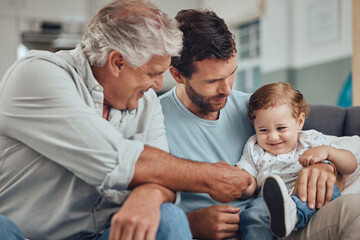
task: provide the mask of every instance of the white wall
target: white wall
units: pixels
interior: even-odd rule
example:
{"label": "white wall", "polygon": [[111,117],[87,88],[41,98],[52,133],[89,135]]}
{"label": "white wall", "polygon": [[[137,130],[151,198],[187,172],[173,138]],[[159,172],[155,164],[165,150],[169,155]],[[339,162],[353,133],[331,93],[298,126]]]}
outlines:
{"label": "white wall", "polygon": [[[300,68],[329,61],[352,56],[352,21],[351,0],[329,0],[325,1],[308,0],[304,1],[295,1],[293,6],[294,10],[294,41],[293,50],[294,54],[293,65],[294,68]],[[338,34],[337,38],[330,39],[315,43],[311,40],[313,37],[310,31],[311,25],[315,21],[311,21],[310,13],[312,9],[319,7],[320,3],[324,7],[328,6],[325,4],[333,2],[338,4],[337,8],[338,14]]]}
{"label": "white wall", "polygon": [[266,5],[264,14],[261,20],[261,41],[262,47],[261,54],[261,71],[264,73],[283,69],[288,67],[288,65],[292,63],[291,38],[293,29],[291,25],[292,21],[291,20],[292,1],[286,0],[268,0]]}
{"label": "white wall", "polygon": [[171,17],[176,17],[174,16],[178,13],[177,12],[183,9],[193,9],[191,8],[197,9],[201,8],[201,1],[199,0],[183,0],[179,1],[169,0],[151,0],[156,6],[165,12]]}
{"label": "white wall", "polygon": [[[271,72],[283,69],[292,68],[297,69],[306,67],[352,56],[352,29],[351,0],[328,0],[323,1],[315,0],[268,0],[266,5],[265,12],[262,18],[262,54],[261,68],[263,73]],[[338,4],[338,35],[336,39],[332,39],[321,41],[317,43],[311,40],[316,36],[312,35],[310,30],[314,22],[310,18],[310,11],[320,4],[325,4],[330,3],[334,1]]]}
{"label": "white wall", "polygon": [[214,11],[222,18],[223,18],[229,27],[233,27],[250,20],[256,18],[260,15],[263,10],[263,5],[264,1],[262,0],[207,0],[203,0],[201,6],[203,9],[206,8]]}

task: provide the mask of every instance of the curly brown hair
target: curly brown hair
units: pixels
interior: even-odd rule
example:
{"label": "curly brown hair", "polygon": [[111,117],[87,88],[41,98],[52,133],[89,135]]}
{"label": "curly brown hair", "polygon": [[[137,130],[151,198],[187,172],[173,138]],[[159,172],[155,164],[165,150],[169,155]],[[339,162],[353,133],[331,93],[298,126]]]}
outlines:
{"label": "curly brown hair", "polygon": [[272,107],[283,104],[288,104],[291,109],[292,109],[293,117],[297,119],[301,113],[304,113],[306,118],[310,110],[310,106],[306,101],[303,96],[299,91],[294,89],[289,83],[281,82],[277,83],[273,83],[265,85],[256,90],[251,96],[247,104],[247,113],[250,120],[253,125],[255,117],[254,111],[262,109],[266,109]]}

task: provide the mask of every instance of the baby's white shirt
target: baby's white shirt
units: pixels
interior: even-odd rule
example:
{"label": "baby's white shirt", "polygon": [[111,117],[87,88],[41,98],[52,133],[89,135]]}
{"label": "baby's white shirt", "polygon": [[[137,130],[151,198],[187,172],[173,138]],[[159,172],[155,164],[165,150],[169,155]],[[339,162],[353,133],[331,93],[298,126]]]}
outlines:
{"label": "baby's white shirt", "polygon": [[258,187],[261,187],[266,177],[271,174],[275,174],[281,177],[285,183],[290,194],[291,193],[299,173],[304,167],[299,163],[298,159],[300,155],[310,148],[325,145],[329,145],[338,148],[336,145],[332,144],[330,140],[323,134],[314,130],[308,130],[306,131],[299,131],[297,144],[289,153],[277,155],[277,156],[271,154],[262,149],[258,144],[256,139],[256,135],[251,136],[246,143],[241,159],[236,165],[244,169],[256,179]]}

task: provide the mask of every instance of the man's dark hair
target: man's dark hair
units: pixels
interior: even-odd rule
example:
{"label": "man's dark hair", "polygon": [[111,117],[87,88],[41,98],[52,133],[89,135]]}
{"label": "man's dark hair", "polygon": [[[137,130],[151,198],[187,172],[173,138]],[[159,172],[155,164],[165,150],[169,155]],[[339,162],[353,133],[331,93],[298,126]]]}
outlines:
{"label": "man's dark hair", "polygon": [[210,58],[227,60],[236,53],[235,43],[232,35],[225,23],[223,19],[219,18],[214,12],[206,10],[204,11],[192,10],[182,10],[176,15],[175,19],[178,21],[180,30],[183,32],[183,48],[179,56],[173,57],[170,64],[178,70],[180,74],[186,78],[190,78],[196,70],[194,63],[195,61],[199,61]]}

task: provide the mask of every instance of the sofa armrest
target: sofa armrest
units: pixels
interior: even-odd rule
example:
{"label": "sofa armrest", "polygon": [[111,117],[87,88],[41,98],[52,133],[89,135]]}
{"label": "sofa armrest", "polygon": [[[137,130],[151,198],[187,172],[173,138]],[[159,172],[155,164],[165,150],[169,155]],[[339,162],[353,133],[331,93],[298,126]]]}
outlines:
{"label": "sofa armrest", "polygon": [[348,136],[359,135],[360,137],[360,106],[352,106],[354,107],[350,107],[346,108],[346,112],[347,111],[345,120],[344,125],[344,136]]}

